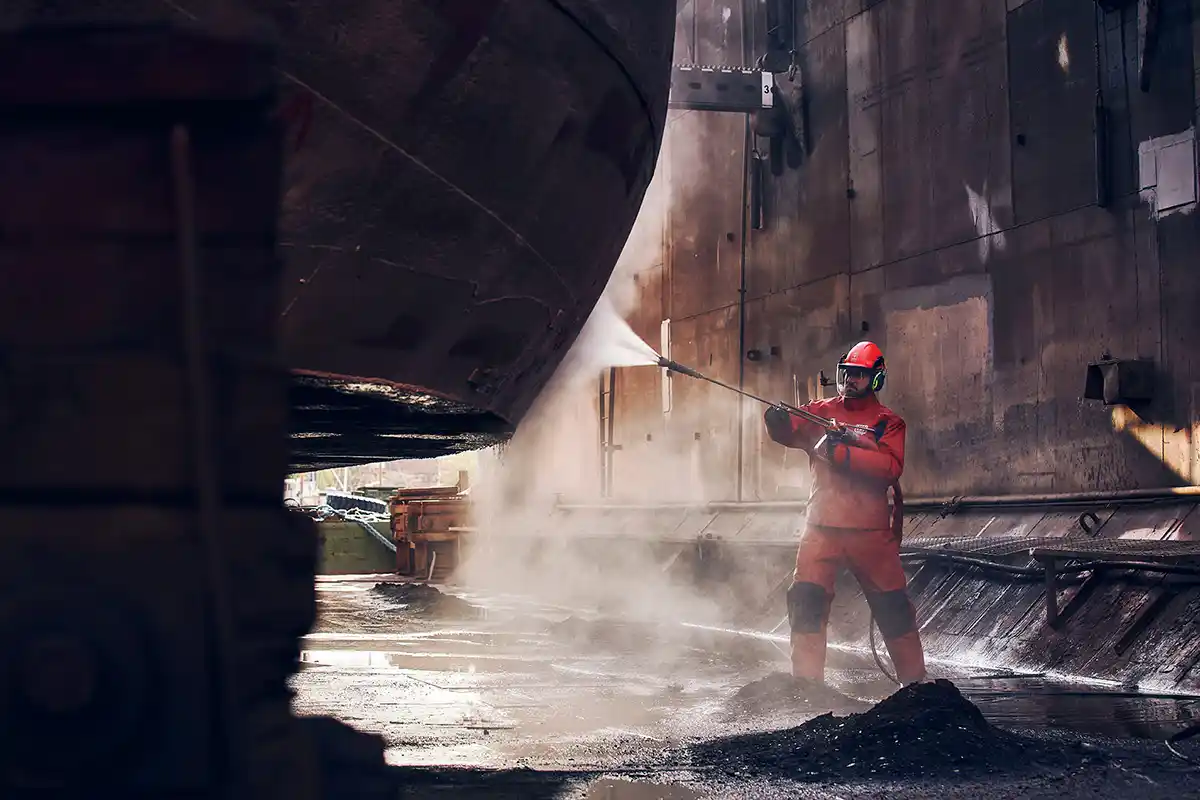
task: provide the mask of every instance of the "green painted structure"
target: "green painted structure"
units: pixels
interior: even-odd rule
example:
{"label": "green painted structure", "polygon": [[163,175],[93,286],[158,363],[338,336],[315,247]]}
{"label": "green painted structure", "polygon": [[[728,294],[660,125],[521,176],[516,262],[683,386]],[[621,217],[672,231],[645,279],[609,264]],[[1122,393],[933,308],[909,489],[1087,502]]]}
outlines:
{"label": "green painted structure", "polygon": [[[395,555],[379,542],[371,537],[359,524],[340,521],[321,522],[318,526],[320,540],[318,575],[366,574],[392,572],[396,570]],[[387,521],[372,524],[383,537],[391,537]]]}

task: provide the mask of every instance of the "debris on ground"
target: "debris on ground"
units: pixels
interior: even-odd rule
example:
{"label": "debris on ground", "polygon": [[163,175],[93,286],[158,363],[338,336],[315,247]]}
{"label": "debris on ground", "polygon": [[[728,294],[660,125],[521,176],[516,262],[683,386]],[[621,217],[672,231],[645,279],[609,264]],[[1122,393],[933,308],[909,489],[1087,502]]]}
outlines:
{"label": "debris on ground", "polygon": [[868,704],[847,696],[823,683],[796,677],[784,672],[775,672],[761,679],[748,684],[739,689],[728,702],[728,709],[736,713],[760,715],[788,711],[800,712],[822,710],[856,710],[868,708]]}
{"label": "debris on ground", "polygon": [[993,727],[950,681],[939,680],[905,687],[867,711],[839,718],[828,712],[797,727],[779,731],[736,736],[704,743],[692,749],[697,762],[730,772],[769,773],[802,781],[953,778],[1008,773],[1045,766],[1063,765],[1067,752],[1053,745]]}
{"label": "debris on ground", "polygon": [[370,590],[373,594],[404,605],[412,613],[440,618],[469,618],[479,616],[479,609],[462,599],[442,592],[435,587],[424,583],[403,583],[386,582],[377,584]]}

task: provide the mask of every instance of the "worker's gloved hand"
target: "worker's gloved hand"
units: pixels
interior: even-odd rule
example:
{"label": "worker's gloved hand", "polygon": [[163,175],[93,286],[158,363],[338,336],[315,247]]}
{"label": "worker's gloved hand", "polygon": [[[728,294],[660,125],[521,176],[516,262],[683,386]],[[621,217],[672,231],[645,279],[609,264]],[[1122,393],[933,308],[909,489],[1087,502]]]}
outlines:
{"label": "worker's gloved hand", "polygon": [[791,437],[792,431],[791,414],[784,408],[777,406],[772,406],[764,412],[764,422],[769,435],[776,441],[785,441]]}
{"label": "worker's gloved hand", "polygon": [[812,456],[835,466],[847,466],[850,458],[849,446],[836,435],[825,434],[815,443],[810,452]]}

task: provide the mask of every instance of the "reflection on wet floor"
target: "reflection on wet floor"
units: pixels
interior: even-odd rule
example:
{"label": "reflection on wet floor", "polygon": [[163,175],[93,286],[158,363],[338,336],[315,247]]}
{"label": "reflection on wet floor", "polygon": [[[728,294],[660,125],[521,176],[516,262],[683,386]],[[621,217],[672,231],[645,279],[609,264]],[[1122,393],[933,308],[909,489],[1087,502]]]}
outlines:
{"label": "reflection on wet floor", "polygon": [[[305,643],[301,670],[294,680],[298,711],[334,714],[364,730],[382,734],[389,745],[388,760],[392,764],[559,767],[571,768],[665,763],[688,744],[723,735],[794,726],[827,709],[770,708],[750,714],[732,713],[729,700],[739,688],[785,667],[786,661],[773,642],[707,633],[702,640],[665,629],[605,622],[593,631],[580,624],[564,625],[564,612],[510,601],[491,608],[486,620],[417,619],[369,592],[331,591],[320,594],[321,623]],[[1161,739],[1200,717],[1200,700],[1122,696],[1057,684],[1038,677],[989,677],[980,670],[954,675],[942,670],[933,677],[951,677],[992,723],[1015,728],[1055,727],[1112,736]],[[855,700],[876,701],[896,689],[863,657],[841,653],[829,682]],[[688,788],[608,781],[592,786],[588,798],[695,798]],[[338,589],[349,589],[353,582],[341,581]]]}
{"label": "reflection on wet floor", "polygon": [[1179,728],[1200,720],[1200,700],[1183,698],[1156,698],[1112,691],[1088,690],[1041,681],[1007,681],[984,688],[972,685],[970,681],[960,681],[960,688],[994,724],[1012,727],[1048,727],[1122,738],[1163,739]]}

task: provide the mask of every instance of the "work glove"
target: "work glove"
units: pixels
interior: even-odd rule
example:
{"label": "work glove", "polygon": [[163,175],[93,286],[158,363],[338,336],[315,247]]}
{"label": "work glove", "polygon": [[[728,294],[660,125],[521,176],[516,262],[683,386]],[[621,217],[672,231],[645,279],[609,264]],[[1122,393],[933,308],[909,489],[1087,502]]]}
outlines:
{"label": "work glove", "polygon": [[813,456],[836,467],[848,464],[850,456],[849,447],[835,431],[824,435],[816,442],[811,451]]}
{"label": "work glove", "polygon": [[792,435],[791,413],[779,406],[772,406],[764,412],[764,422],[769,435],[777,441],[786,440]]}

